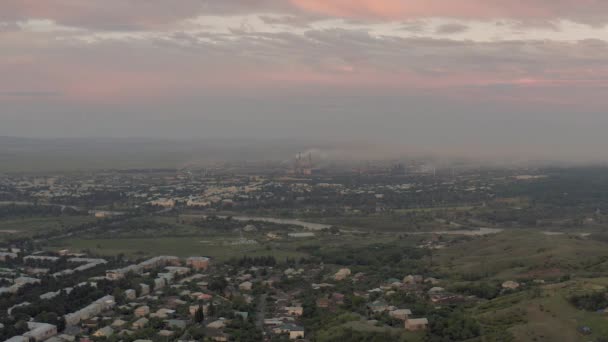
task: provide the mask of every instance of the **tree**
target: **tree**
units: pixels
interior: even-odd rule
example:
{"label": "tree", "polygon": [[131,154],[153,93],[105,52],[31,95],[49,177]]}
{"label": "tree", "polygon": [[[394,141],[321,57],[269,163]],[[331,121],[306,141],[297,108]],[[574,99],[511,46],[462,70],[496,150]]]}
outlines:
{"label": "tree", "polygon": [[211,303],[210,301],[208,309],[208,313],[210,316],[214,316],[216,310],[214,305],[212,301]]}
{"label": "tree", "polygon": [[199,306],[195,313],[194,318],[195,322],[198,323],[203,323],[204,319],[205,319],[204,314],[204,312],[202,306]]}

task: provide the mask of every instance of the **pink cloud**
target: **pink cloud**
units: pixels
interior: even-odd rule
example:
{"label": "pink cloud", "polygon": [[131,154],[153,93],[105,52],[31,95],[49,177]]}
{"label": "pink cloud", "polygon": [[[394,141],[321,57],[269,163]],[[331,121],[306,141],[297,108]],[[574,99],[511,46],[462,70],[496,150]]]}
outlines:
{"label": "pink cloud", "polygon": [[498,0],[405,0],[289,0],[297,7],[303,10],[330,16],[345,17],[363,19],[376,19],[399,20],[411,18],[443,16],[443,17],[473,18],[477,19],[498,18],[543,19],[582,17],[597,18],[598,16],[608,17],[608,2],[597,0],[536,0],[520,1]]}
{"label": "pink cloud", "polygon": [[174,2],[152,0],[148,1],[133,1],[111,0],[102,1],[84,0],[75,1],[71,0],[47,0],[43,1],[33,0],[3,0],[0,6],[0,20],[50,19],[63,24],[77,26],[114,29],[123,28],[148,28],[161,26],[192,15],[204,9],[203,2],[195,0],[180,0],[178,4]]}

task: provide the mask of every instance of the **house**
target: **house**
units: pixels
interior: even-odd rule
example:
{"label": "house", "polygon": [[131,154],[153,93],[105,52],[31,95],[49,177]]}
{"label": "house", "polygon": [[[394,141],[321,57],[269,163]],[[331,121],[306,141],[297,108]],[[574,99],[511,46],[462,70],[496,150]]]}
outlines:
{"label": "house", "polygon": [[106,338],[111,336],[114,334],[114,330],[112,327],[108,326],[105,327],[100,329],[98,329],[93,335],[93,336],[98,337],[106,337]]}
{"label": "house", "polygon": [[207,328],[205,331],[205,336],[213,341],[220,342],[228,342],[229,340],[229,335],[228,335],[220,330]]}
{"label": "house", "polygon": [[409,275],[405,277],[404,278],[402,282],[407,285],[411,285],[421,283],[423,282],[423,277],[420,275]]}
{"label": "house", "polygon": [[283,334],[287,333],[289,335],[289,339],[295,340],[296,339],[304,338],[304,328],[297,325],[291,323],[287,323],[273,329],[274,334]]}
{"label": "house", "polygon": [[249,317],[249,312],[241,311],[235,311],[234,314],[236,316],[240,316],[245,322]]}
{"label": "house", "polygon": [[135,329],[141,329],[145,327],[148,323],[150,321],[146,318],[142,317],[133,323],[132,326]]}
{"label": "house", "polygon": [[411,332],[419,331],[423,331],[427,329],[428,325],[428,319],[426,318],[418,318],[416,319],[409,319],[405,321],[405,329],[408,331],[413,331]]}
{"label": "house", "polygon": [[127,289],[129,290],[125,290],[124,294],[126,299],[131,300],[137,299],[136,298],[136,291],[133,289]]}
{"label": "house", "polygon": [[445,292],[445,289],[441,287],[432,287],[428,292],[429,295],[439,294]]}
{"label": "house", "polygon": [[164,268],[168,271],[168,272],[174,276],[182,276],[186,275],[191,272],[191,269],[187,267],[175,266],[168,266]]}
{"label": "house", "polygon": [[162,278],[158,278],[154,279],[154,290],[158,290],[164,288],[166,285],[166,279],[161,277]]}
{"label": "house", "polygon": [[239,289],[242,291],[251,291],[253,287],[253,283],[252,283],[248,281],[244,282],[239,285]]}
{"label": "house", "polygon": [[335,292],[335,293],[332,294],[331,298],[334,303],[338,305],[340,305],[344,304],[345,295],[340,293]]}
{"label": "house", "polygon": [[383,300],[377,300],[373,302],[368,304],[368,308],[374,312],[374,313],[378,313],[382,312],[389,311],[389,305]]}
{"label": "house", "polygon": [[316,306],[319,308],[329,308],[330,304],[330,303],[329,299],[325,298],[320,298],[316,300]]}
{"label": "house", "polygon": [[439,284],[441,282],[437,279],[432,277],[429,277],[424,280],[425,283],[428,283],[434,286]]}
{"label": "house", "polygon": [[208,324],[207,323],[207,328],[214,329],[221,329],[225,328],[226,324],[227,323],[225,319],[220,319],[218,320],[217,320]]}
{"label": "house", "polygon": [[164,321],[167,327],[173,329],[183,329],[186,327],[187,323],[185,320],[175,319],[169,319]]}
{"label": "house", "polygon": [[157,309],[156,313],[151,314],[150,317],[154,317],[158,318],[165,319],[174,314],[175,312],[175,310],[173,310],[165,308],[162,308],[158,310]]}
{"label": "house", "polygon": [[111,325],[112,327],[117,328],[123,327],[127,322],[123,320],[119,319],[116,319]]}
{"label": "house", "polygon": [[206,305],[193,305],[189,307],[189,312],[191,316],[195,316],[197,309],[198,311],[200,307],[201,308],[203,309],[203,314],[206,315],[208,314],[209,304],[204,304]]}
{"label": "house", "polygon": [[166,337],[170,337],[174,335],[174,332],[169,330],[160,330],[158,333],[159,336]]}
{"label": "house", "polygon": [[195,270],[207,270],[209,266],[210,260],[209,258],[205,257],[190,257],[186,259],[186,265],[194,269]]}
{"label": "house", "polygon": [[520,285],[518,282],[514,281],[504,281],[506,282],[502,283],[502,287],[503,289],[507,289],[514,290],[520,287]]}
{"label": "house", "polygon": [[137,317],[143,317],[149,314],[150,312],[150,308],[147,306],[140,306],[134,311],[134,315]]}
{"label": "house", "polygon": [[299,306],[295,306],[291,307],[285,307],[285,311],[286,310],[288,315],[295,316],[302,316],[303,314],[303,307]]}
{"label": "house", "polygon": [[14,259],[18,257],[18,255],[14,253],[6,252],[0,252],[0,261],[4,261],[3,262],[9,259]]}
{"label": "house", "polygon": [[26,277],[19,277],[14,280],[14,284],[20,286],[22,286],[28,284],[37,284],[41,282],[41,280],[36,278]]}
{"label": "house", "polygon": [[411,310],[407,309],[396,309],[398,310],[393,310],[389,312],[389,316],[393,318],[405,321],[408,320],[409,316],[412,314]]}
{"label": "house", "polygon": [[351,275],[351,270],[347,268],[341,268],[334,276],[334,280],[339,281],[341,281],[347,278]]}
{"label": "house", "polygon": [[140,291],[142,296],[148,295],[150,292],[150,286],[146,284],[140,284]]}

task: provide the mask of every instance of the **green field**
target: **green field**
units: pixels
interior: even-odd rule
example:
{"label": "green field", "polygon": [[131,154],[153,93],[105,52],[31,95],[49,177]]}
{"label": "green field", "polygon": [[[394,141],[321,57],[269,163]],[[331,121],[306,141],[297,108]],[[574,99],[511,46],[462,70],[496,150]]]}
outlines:
{"label": "green field", "polygon": [[61,216],[59,217],[50,217],[16,218],[0,220],[0,239],[4,239],[12,237],[25,237],[34,235],[36,233],[46,232],[56,230],[60,230],[90,222],[94,222],[96,219],[90,216]]}
{"label": "green field", "polygon": [[204,240],[200,237],[186,237],[174,238],[165,237],[161,238],[127,239],[73,239],[54,242],[52,248],[68,248],[75,251],[84,250],[89,250],[93,253],[101,255],[116,255],[121,253],[130,256],[174,255],[179,257],[198,256],[198,255],[211,257],[220,261],[225,261],[231,258],[245,256],[273,256],[279,260],[287,258],[297,258],[305,256],[305,254],[293,250],[272,248],[268,249],[263,245],[222,245],[213,241]]}

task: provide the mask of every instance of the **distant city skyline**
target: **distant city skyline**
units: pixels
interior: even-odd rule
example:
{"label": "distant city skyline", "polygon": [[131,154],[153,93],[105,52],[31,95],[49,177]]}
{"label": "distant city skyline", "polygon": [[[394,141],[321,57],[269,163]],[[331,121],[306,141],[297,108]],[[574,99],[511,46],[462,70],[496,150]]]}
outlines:
{"label": "distant city skyline", "polygon": [[227,139],[302,139],[330,141],[363,141],[443,154],[574,159],[608,161],[606,131],[608,127],[606,87],[608,83],[608,1],[536,0],[521,2],[502,0],[179,0],[124,1],[4,0],[0,7],[0,135],[34,137],[146,137],[176,139],[220,138]]}

